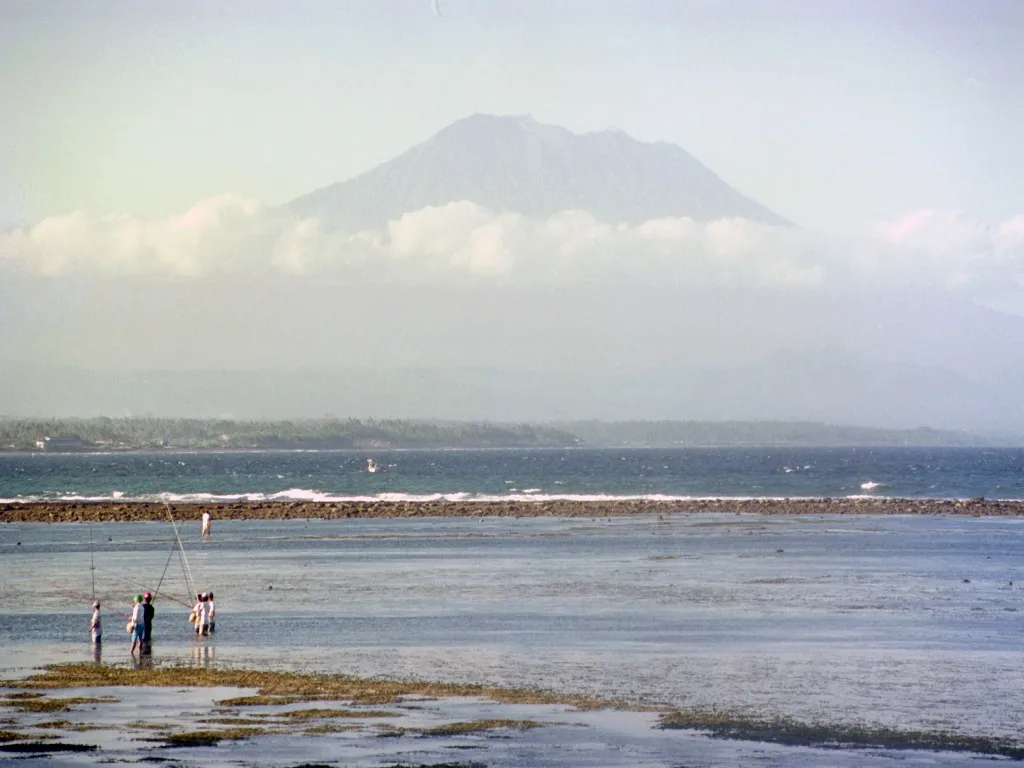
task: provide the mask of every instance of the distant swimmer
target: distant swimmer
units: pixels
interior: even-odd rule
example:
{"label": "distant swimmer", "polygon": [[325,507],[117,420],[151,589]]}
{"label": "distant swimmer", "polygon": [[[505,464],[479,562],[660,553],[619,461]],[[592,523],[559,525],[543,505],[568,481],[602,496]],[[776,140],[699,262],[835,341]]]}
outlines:
{"label": "distant swimmer", "polygon": [[209,512],[205,511],[202,516],[202,523],[201,538],[205,539],[209,539],[212,537],[211,524],[212,517]]}

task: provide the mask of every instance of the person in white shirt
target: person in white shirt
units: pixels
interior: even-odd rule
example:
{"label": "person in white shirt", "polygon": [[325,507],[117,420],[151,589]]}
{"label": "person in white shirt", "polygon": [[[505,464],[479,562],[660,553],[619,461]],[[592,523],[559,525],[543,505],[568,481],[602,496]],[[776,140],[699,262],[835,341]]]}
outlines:
{"label": "person in white shirt", "polygon": [[211,516],[208,511],[204,511],[202,518],[202,523],[201,538],[208,539],[212,537],[211,526]]}
{"label": "person in white shirt", "polygon": [[100,602],[97,601],[93,603],[93,613],[89,629],[93,644],[101,644],[102,632],[100,608],[101,606]]}
{"label": "person in white shirt", "polygon": [[195,628],[196,634],[201,636],[209,634],[210,610],[210,604],[205,593],[200,593],[197,595],[198,601],[194,609],[196,616]]}
{"label": "person in white shirt", "polygon": [[133,600],[134,605],[130,622],[132,637],[130,652],[133,656],[137,646],[141,646],[144,634],[144,619],[143,598],[141,594],[136,594]]}

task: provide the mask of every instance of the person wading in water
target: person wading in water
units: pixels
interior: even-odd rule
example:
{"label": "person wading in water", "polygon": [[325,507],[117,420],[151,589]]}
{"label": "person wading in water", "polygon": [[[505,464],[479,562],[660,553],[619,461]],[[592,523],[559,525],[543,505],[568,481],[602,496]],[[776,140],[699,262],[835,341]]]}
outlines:
{"label": "person wading in water", "polygon": [[151,643],[152,637],[152,624],[155,613],[155,609],[152,604],[152,594],[148,591],[143,594],[143,628],[144,628],[142,640],[143,644],[147,646]]}
{"label": "person wading in water", "polygon": [[101,605],[99,601],[93,602],[93,612],[89,630],[91,634],[92,644],[100,644],[102,640],[102,630],[100,609]]}
{"label": "person wading in water", "polygon": [[132,641],[130,649],[130,654],[134,655],[136,647],[142,644],[142,640],[144,631],[144,613],[142,599],[142,595],[135,595],[133,599],[133,609],[129,626],[129,630],[132,635]]}

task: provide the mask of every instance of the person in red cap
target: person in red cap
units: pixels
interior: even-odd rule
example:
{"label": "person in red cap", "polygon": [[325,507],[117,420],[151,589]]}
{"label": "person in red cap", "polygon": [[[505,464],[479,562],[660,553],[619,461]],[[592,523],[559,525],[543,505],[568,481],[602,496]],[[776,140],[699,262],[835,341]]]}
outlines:
{"label": "person in red cap", "polygon": [[155,610],[152,604],[152,594],[148,591],[143,594],[143,636],[142,640],[143,644],[147,645],[151,642],[152,630],[152,624],[155,613]]}

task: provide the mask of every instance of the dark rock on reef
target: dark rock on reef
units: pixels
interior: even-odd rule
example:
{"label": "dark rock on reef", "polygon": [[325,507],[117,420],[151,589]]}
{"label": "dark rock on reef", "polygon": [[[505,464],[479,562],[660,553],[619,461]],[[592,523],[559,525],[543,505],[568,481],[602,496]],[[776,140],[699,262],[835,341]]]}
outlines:
{"label": "dark rock on reef", "polygon": [[[472,502],[460,501],[395,502],[373,501],[331,502],[287,502],[245,501],[213,504],[185,503],[170,505],[171,512],[177,520],[198,520],[208,510],[215,519],[323,519],[397,517],[523,517],[531,516],[592,517],[710,513],[793,515],[888,515],[1024,516],[1024,501],[920,499],[870,499],[822,498],[818,499],[760,499],[742,500],[724,499],[665,501],[631,500],[591,501],[565,500]],[[0,522],[59,522],[150,521],[168,520],[168,509],[164,504],[149,502],[0,503]]]}

